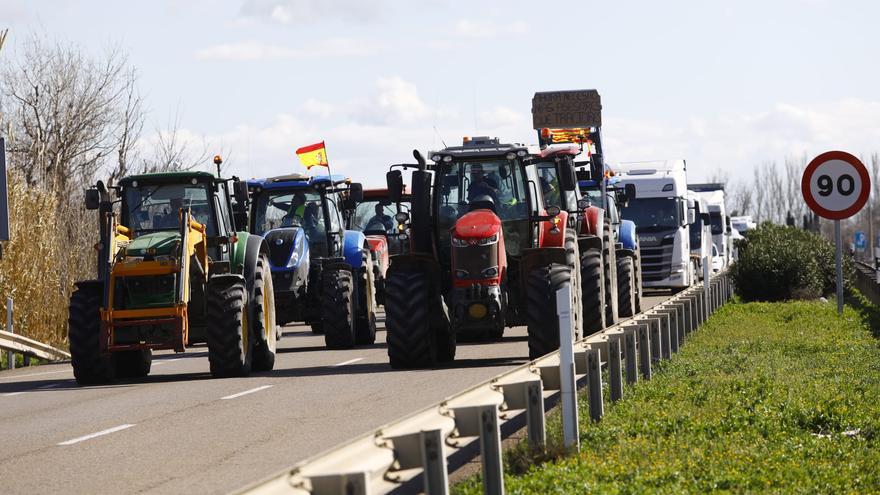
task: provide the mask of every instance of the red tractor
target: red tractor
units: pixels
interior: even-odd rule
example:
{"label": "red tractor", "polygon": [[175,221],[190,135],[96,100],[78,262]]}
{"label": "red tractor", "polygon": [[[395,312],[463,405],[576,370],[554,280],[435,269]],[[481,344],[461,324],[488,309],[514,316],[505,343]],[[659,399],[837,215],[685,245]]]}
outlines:
{"label": "red tractor", "polygon": [[410,209],[409,195],[407,191],[403,192],[399,202],[392,202],[387,189],[364,189],[363,199],[347,217],[348,229],[364,232],[369,245],[370,251],[374,258],[373,265],[378,304],[384,304],[384,282],[391,255],[410,252],[409,243],[406,233],[399,229],[400,223],[395,219],[399,213],[408,213]]}
{"label": "red tractor", "polygon": [[[414,152],[418,164],[411,176],[411,214],[398,216],[399,228],[408,231],[413,252],[392,256],[386,280],[386,322],[389,359],[393,367],[422,367],[453,359],[459,334],[501,337],[505,327],[527,324],[530,358],[536,358],[559,347],[556,305],[556,290],[571,283],[576,332],[580,333],[581,261],[577,229],[577,187],[572,160],[561,157],[579,154],[578,146],[550,150],[538,159],[558,165],[558,185],[571,208],[568,212],[556,206],[545,208],[534,157],[525,146],[502,143],[482,136],[431,154],[432,165],[427,163],[419,152]],[[389,197],[396,203],[404,186],[401,171],[393,170],[387,174]]]}

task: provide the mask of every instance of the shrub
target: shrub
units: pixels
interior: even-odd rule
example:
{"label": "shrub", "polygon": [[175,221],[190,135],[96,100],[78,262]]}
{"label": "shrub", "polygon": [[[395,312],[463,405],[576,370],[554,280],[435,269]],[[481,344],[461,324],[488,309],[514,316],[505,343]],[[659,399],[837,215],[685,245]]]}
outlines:
{"label": "shrub", "polygon": [[[817,234],[792,227],[764,223],[756,229],[747,232],[746,239],[738,241],[739,258],[731,270],[733,279],[742,298],[748,301],[772,301],[813,298],[833,293],[836,288],[835,253],[834,245]],[[851,259],[844,257],[844,283],[848,284],[852,279],[854,271]]]}

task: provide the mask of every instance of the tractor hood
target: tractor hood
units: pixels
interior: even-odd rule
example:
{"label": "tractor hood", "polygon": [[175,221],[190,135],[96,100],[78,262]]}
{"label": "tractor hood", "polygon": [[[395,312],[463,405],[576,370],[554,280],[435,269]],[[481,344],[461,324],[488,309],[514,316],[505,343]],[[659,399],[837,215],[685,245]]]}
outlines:
{"label": "tractor hood", "polygon": [[454,228],[454,233],[456,237],[465,240],[471,240],[482,239],[493,236],[499,232],[501,228],[501,222],[498,216],[490,210],[486,209],[479,209],[467,213],[458,219]]}
{"label": "tractor hood", "polygon": [[126,253],[127,256],[142,256],[173,255],[179,240],[179,233],[175,231],[160,231],[148,233],[137,237],[127,246]]}

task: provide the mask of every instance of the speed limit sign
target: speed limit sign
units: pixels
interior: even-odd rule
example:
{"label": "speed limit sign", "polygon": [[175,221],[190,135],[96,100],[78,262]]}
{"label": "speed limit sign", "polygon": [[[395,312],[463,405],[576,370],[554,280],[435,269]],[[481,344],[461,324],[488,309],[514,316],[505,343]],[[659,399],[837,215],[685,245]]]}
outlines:
{"label": "speed limit sign", "polygon": [[804,172],[801,185],[803,197],[810,208],[821,217],[834,220],[841,220],[854,215],[866,204],[870,191],[870,179],[867,169],[861,161],[851,154],[841,151],[829,151],[818,156],[809,163]]}

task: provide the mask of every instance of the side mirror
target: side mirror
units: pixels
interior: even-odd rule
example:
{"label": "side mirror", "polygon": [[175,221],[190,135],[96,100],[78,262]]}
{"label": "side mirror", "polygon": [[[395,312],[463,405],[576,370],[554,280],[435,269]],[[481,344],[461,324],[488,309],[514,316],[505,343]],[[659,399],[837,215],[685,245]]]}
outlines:
{"label": "side mirror", "polygon": [[630,201],[631,200],[636,199],[636,189],[635,184],[625,184],[624,186],[624,190],[626,197],[626,201]]}
{"label": "side mirror", "polygon": [[401,170],[393,170],[386,173],[386,179],[389,197],[389,198],[392,203],[400,203],[403,191],[403,180]]}
{"label": "side mirror", "polygon": [[247,204],[249,200],[249,193],[248,186],[246,181],[235,181],[233,187],[233,195],[235,200],[239,207],[244,208]]}
{"label": "side mirror", "polygon": [[560,186],[563,191],[574,191],[577,187],[577,180],[575,170],[570,161],[566,160],[560,162],[559,175],[559,180]]}
{"label": "side mirror", "polygon": [[363,188],[361,183],[351,183],[349,187],[349,200],[355,204],[363,202],[364,197],[363,192]]}
{"label": "side mirror", "polygon": [[688,208],[687,211],[687,223],[690,224],[695,224],[696,222],[696,213],[694,208]]}
{"label": "side mirror", "polygon": [[90,188],[85,191],[85,206],[87,210],[95,210],[99,209],[100,205],[100,195],[99,191],[95,188]]}

